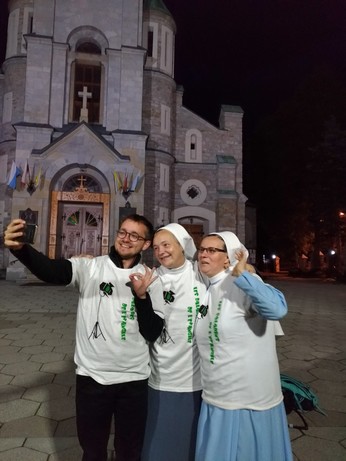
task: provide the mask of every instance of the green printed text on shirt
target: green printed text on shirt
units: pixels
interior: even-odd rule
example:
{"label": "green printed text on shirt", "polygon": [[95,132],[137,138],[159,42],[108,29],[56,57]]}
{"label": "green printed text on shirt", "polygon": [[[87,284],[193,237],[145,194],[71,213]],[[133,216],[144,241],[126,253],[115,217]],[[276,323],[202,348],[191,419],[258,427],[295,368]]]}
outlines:
{"label": "green printed text on shirt", "polygon": [[193,291],[195,299],[195,315],[197,315],[199,311],[200,306],[200,302],[198,288],[194,286]]}
{"label": "green printed text on shirt", "polygon": [[134,320],[135,318],[135,302],[133,297],[132,299],[130,309],[130,314],[129,316],[130,320]]}
{"label": "green printed text on shirt", "polygon": [[127,316],[127,312],[126,307],[127,309],[127,304],[125,303],[123,303],[121,307],[121,340],[126,340],[126,332]]}
{"label": "green printed text on shirt", "polygon": [[214,364],[215,354],[214,348],[213,331],[212,322],[209,322],[209,327],[208,334],[210,350],[210,359],[209,359],[211,364]]}
{"label": "green printed text on shirt", "polygon": [[191,306],[188,306],[187,309],[187,320],[188,318],[187,325],[187,342],[190,343],[192,342],[193,334],[193,310]]}
{"label": "green printed text on shirt", "polygon": [[214,364],[215,360],[215,342],[219,342],[220,340],[219,334],[218,325],[222,304],[222,300],[220,300],[218,304],[216,313],[212,321],[209,322],[208,337],[209,341],[210,353],[210,363]]}
{"label": "green printed text on shirt", "polygon": [[219,337],[218,324],[220,313],[222,302],[223,301],[219,301],[216,315],[215,315],[213,323],[213,328],[214,336],[216,341],[220,341]]}

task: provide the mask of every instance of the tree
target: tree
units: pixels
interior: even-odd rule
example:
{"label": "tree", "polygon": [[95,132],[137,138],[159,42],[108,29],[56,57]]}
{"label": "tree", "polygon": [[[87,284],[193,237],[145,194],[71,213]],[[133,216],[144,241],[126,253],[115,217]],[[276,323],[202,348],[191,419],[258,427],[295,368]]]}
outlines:
{"label": "tree", "polygon": [[[312,235],[318,228],[316,218],[323,211],[326,221],[331,226],[331,213],[338,207],[344,206],[339,199],[345,183],[344,163],[345,159],[345,135],[343,130],[346,125],[346,88],[333,72],[321,69],[309,77],[290,99],[281,105],[273,116],[269,117],[261,123],[245,148],[244,159],[245,178],[244,189],[250,200],[257,205],[258,227],[258,246],[260,254],[269,250],[279,253],[282,261],[290,262],[295,260],[297,255],[306,250],[308,242],[313,243]],[[320,237],[333,231],[325,225]]]}
{"label": "tree", "polygon": [[340,216],[340,212],[346,209],[346,131],[341,129],[334,116],[326,122],[323,140],[316,146],[311,151],[310,161],[307,165],[307,198],[309,205],[309,212],[308,216],[314,230],[315,236],[315,264],[318,259],[316,256],[321,250],[326,255],[331,249],[338,249],[341,229]]}

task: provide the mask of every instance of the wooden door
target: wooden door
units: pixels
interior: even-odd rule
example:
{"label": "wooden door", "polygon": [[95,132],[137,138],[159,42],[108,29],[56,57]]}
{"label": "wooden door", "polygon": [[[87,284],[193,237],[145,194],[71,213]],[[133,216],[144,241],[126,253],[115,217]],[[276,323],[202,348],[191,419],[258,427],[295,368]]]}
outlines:
{"label": "wooden door", "polygon": [[66,203],[62,203],[61,218],[62,225],[61,232],[61,249],[60,253],[62,257],[67,258],[82,254],[97,256],[101,254],[102,218],[102,204],[92,204],[92,205],[76,203],[77,204]]}
{"label": "wooden door", "polygon": [[203,228],[203,224],[191,224],[183,223],[182,225],[189,233],[192,237],[197,248],[199,247],[204,234]]}

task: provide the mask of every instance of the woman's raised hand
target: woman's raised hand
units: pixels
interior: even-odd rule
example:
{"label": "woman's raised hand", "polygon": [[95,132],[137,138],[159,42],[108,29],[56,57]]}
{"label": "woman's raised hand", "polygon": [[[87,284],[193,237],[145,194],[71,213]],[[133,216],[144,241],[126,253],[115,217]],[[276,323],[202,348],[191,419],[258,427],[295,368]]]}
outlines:
{"label": "woman's raised hand", "polygon": [[158,277],[157,275],[154,275],[155,271],[155,267],[151,269],[144,264],[145,274],[138,272],[130,274],[129,278],[131,279],[132,287],[138,298],[146,299],[146,295],[147,289]]}

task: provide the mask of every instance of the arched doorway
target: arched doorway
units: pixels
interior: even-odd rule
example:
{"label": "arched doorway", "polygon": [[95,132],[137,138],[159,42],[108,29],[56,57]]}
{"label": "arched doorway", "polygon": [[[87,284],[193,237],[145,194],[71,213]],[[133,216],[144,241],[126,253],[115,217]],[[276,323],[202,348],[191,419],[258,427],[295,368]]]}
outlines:
{"label": "arched doorway", "polygon": [[188,216],[190,217],[186,217],[179,220],[179,224],[181,224],[189,233],[192,237],[197,248],[200,246],[200,243],[205,233],[205,220],[196,217]]}
{"label": "arched doorway", "polygon": [[62,187],[62,191],[52,191],[50,228],[48,253],[50,258],[58,258],[60,257],[69,258],[75,255],[84,254],[88,254],[94,256],[108,254],[109,248],[109,204],[110,198],[109,194],[102,193],[102,189],[99,183],[93,176],[84,173],[80,173],[71,176],[65,182]]}

